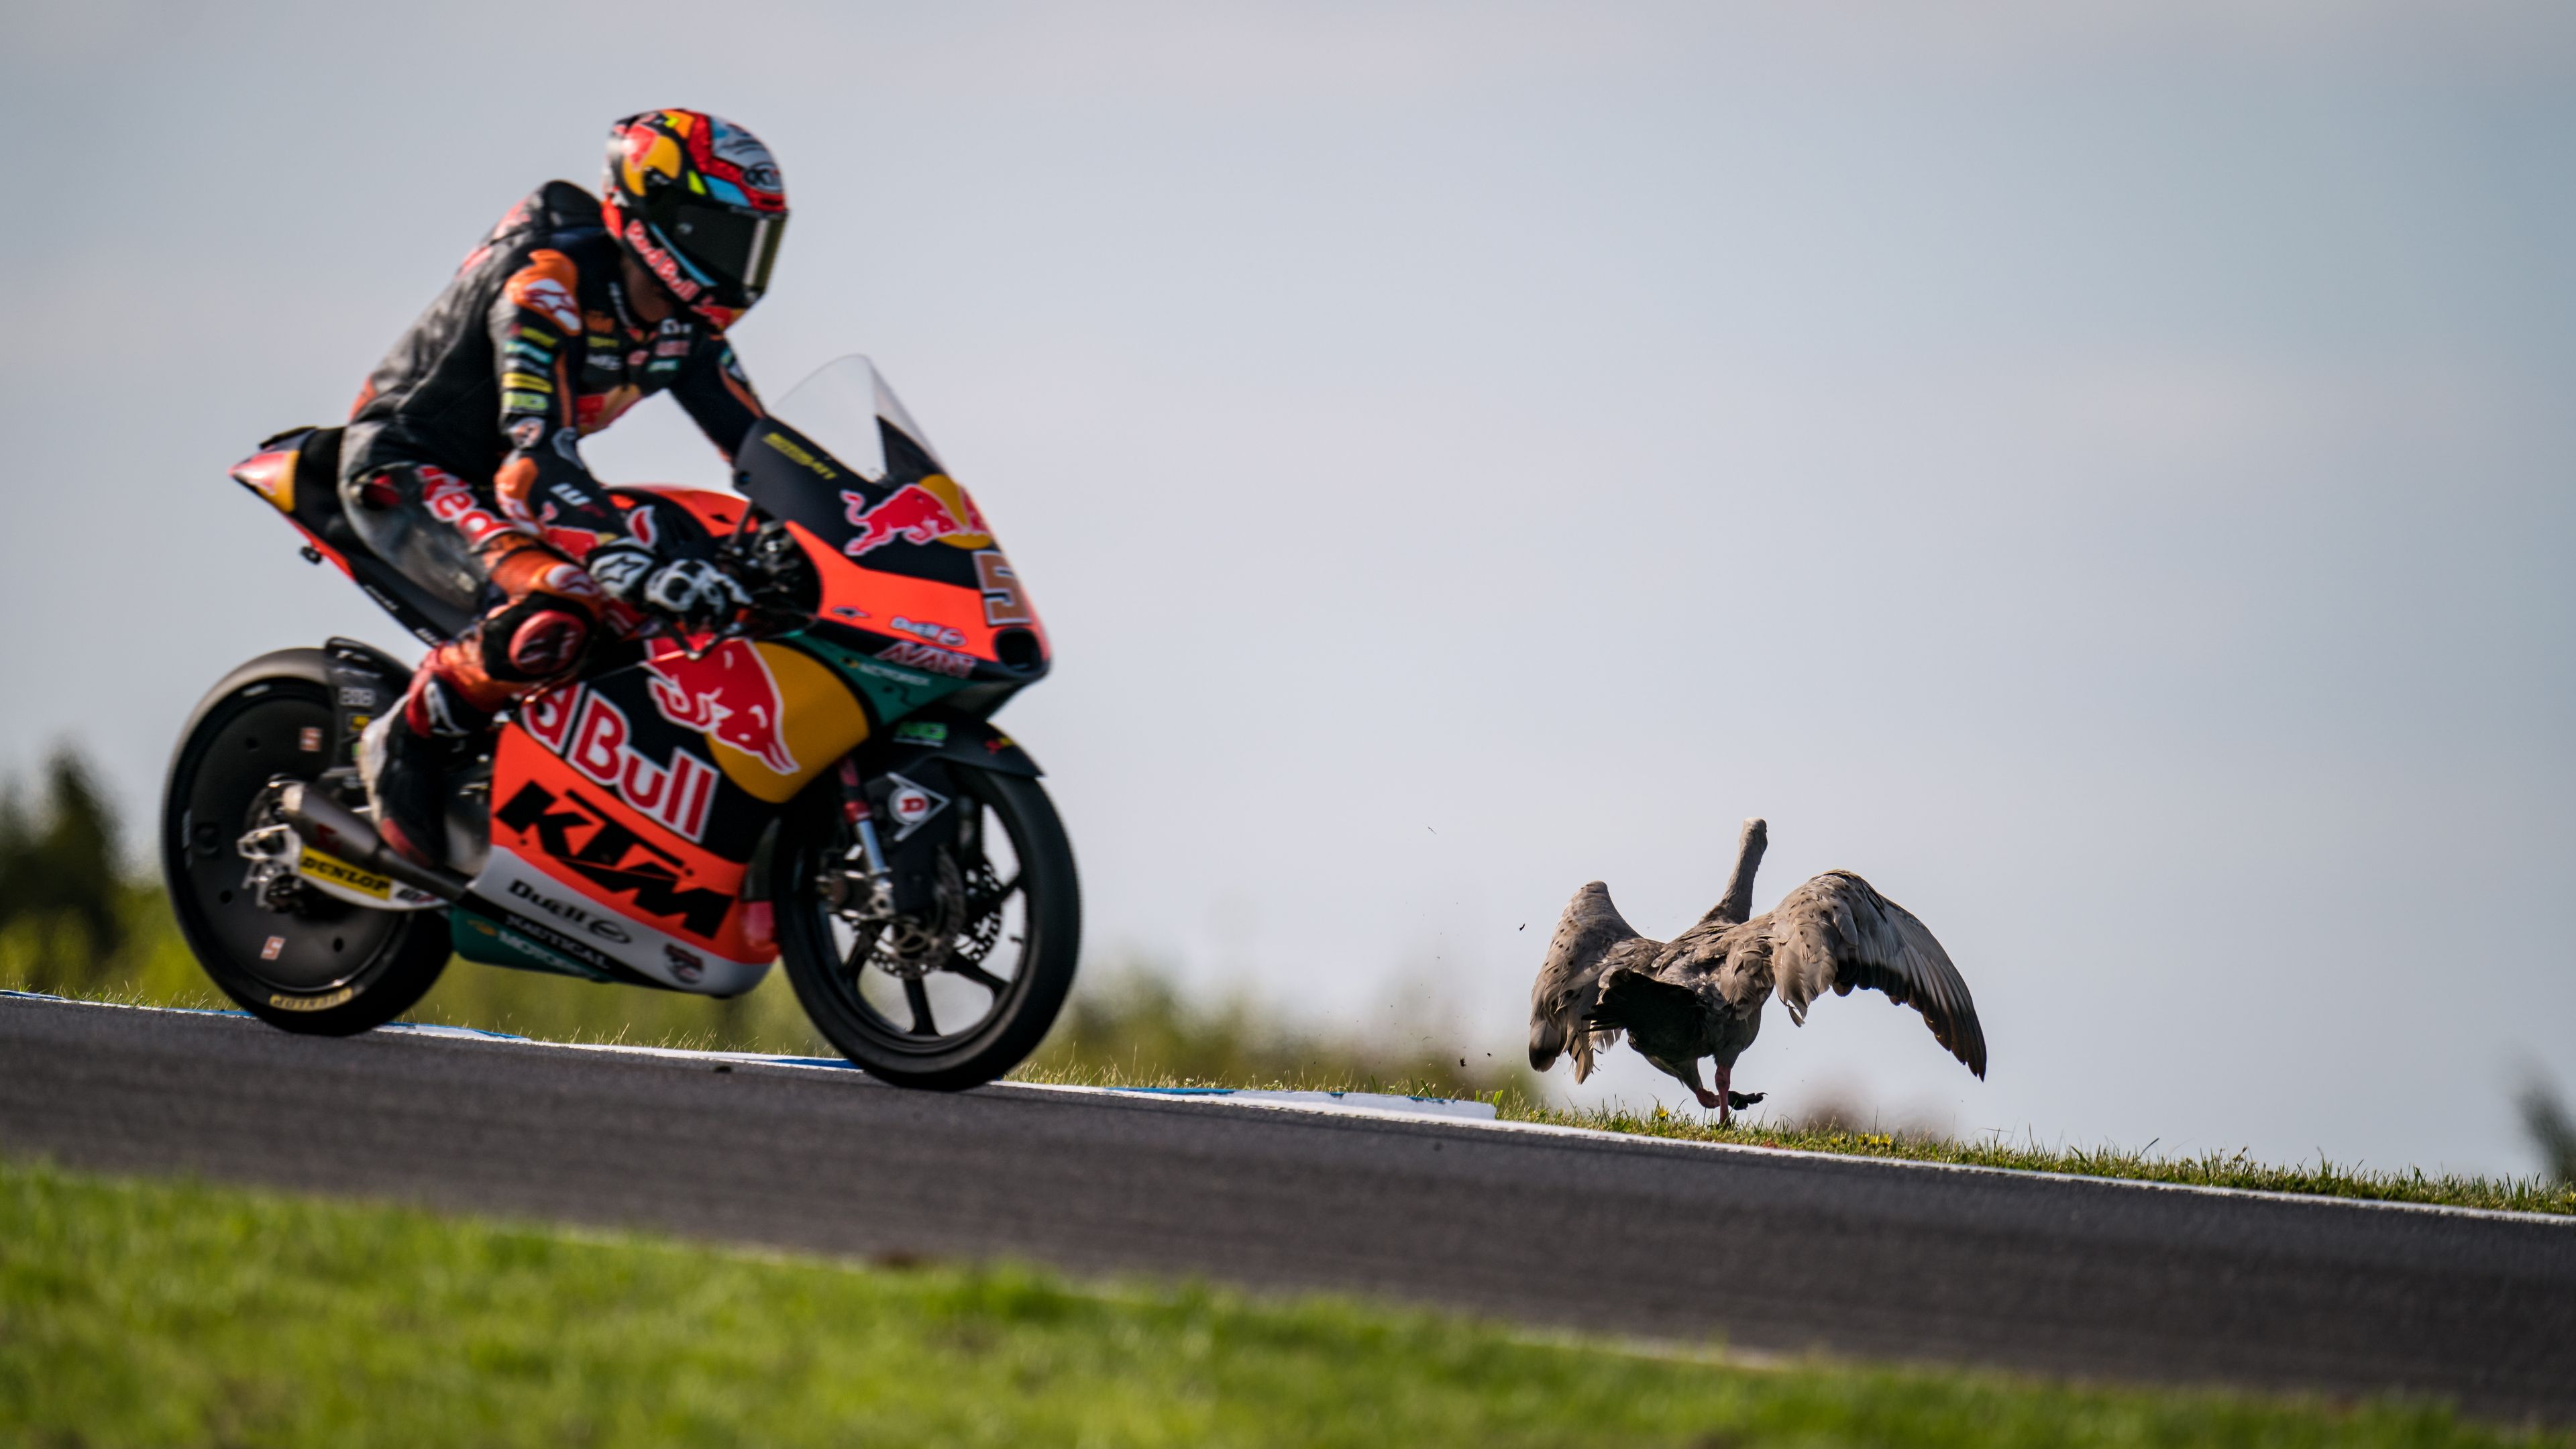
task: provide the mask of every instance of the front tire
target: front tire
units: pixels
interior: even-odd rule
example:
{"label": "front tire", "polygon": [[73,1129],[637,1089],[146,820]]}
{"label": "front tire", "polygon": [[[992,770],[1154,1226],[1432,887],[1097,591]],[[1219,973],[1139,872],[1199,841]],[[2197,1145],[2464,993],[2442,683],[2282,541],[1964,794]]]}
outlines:
{"label": "front tire", "polygon": [[854,847],[824,791],[809,797],[786,840],[773,878],[779,949],[791,984],[816,1029],[854,1064],[895,1086],[957,1091],[998,1079],[1033,1052],[1051,1028],[1073,983],[1080,931],[1078,885],[1069,841],[1048,797],[1034,779],[961,768],[959,803],[974,809],[973,823],[961,822],[954,862],[964,901],[937,966],[924,971],[886,950],[887,926],[863,922],[828,899],[822,883],[850,870]]}
{"label": "front tire", "polygon": [[278,779],[313,780],[329,765],[334,726],[325,658],[317,651],[288,651],[259,662],[274,668],[239,671],[200,706],[172,761],[163,807],[160,851],[169,897],[183,937],[216,986],[252,1016],[292,1033],[347,1036],[383,1025],[414,1005],[437,980],[451,954],[445,911],[370,911],[309,890],[299,892],[292,909],[271,909],[245,888],[248,865],[236,850]]}

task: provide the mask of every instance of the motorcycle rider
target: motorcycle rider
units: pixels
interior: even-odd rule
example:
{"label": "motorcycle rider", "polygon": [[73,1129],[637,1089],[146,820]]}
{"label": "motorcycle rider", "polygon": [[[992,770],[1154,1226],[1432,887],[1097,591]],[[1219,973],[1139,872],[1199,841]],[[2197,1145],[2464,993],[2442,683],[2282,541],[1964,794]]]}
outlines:
{"label": "motorcycle rider", "polygon": [[642,397],[667,389],[728,460],[762,411],[725,332],[764,292],[788,214],[782,179],[768,149],[747,130],[700,111],[640,112],[612,126],[602,198],[564,181],[549,182],[508,212],[366,381],[344,436],[339,488],[359,535],[405,575],[480,617],[424,658],[400,703],[366,730],[359,759],[378,828],[391,848],[423,865],[444,862],[444,780],[452,758],[484,739],[500,709],[576,675],[598,635],[628,636],[655,619],[703,629],[734,617],[750,600],[716,565],[660,550],[649,508],[623,513],[582,463],[578,439],[606,427]]}

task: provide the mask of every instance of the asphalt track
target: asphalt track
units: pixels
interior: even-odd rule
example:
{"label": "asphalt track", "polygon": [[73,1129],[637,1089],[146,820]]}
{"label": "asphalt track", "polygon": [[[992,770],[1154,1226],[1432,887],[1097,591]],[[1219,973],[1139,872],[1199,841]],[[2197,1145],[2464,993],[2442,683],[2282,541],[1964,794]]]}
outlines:
{"label": "asphalt track", "polygon": [[0,999],[0,1151],[98,1171],[168,1173],[870,1258],[1024,1258],[1087,1274],[1197,1275],[1259,1289],[1329,1289],[1459,1308],[1539,1325],[1863,1360],[1979,1364],[2084,1379],[2225,1384],[2350,1396],[2399,1390],[2443,1396],[2480,1415],[2576,1423],[2576,1222],[1954,1170],[1456,1122],[1324,1114],[1005,1087],[949,1096],[902,1092],[847,1072],[383,1034],[347,1040],[300,1039],[239,1018]]}

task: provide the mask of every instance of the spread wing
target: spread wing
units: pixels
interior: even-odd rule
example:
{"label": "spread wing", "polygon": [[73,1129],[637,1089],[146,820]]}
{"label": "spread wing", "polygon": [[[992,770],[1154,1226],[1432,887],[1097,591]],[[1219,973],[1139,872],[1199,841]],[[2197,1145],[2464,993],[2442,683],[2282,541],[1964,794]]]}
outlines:
{"label": "spread wing", "polygon": [[[1614,908],[1605,884],[1596,881],[1579,888],[1562,915],[1532,990],[1529,1059],[1534,1070],[1546,1071],[1563,1051],[1572,1050],[1578,1082],[1590,1074],[1596,1029],[1591,1017],[1601,976],[1622,945],[1643,940]],[[1616,1032],[1603,1033],[1600,1046],[1615,1044]]]}
{"label": "spread wing", "polygon": [[1857,987],[1876,988],[1897,1002],[1915,1007],[1938,1041],[1982,1079],[1986,1072],[1986,1044],[1969,989],[1942,947],[1920,920],[1851,873],[1832,870],[1797,887],[1772,911],[1773,961],[1778,996],[1801,1025],[1809,1003],[1827,991],[1844,996]]}

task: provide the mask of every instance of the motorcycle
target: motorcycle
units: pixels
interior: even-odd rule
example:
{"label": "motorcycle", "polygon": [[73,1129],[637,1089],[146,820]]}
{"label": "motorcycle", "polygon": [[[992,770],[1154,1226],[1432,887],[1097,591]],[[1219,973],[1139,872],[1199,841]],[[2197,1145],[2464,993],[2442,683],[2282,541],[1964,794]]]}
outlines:
{"label": "motorcycle", "polygon": [[[253,1017],[292,1032],[348,1036],[388,1022],[421,1000],[454,956],[482,964],[726,998],[751,990],[778,961],[819,1033],[860,1068],[899,1086],[955,1090],[995,1079],[1035,1050],[1072,984],[1081,923],[1074,859],[1034,760],[989,717],[1051,667],[1047,636],[989,525],[867,358],[846,357],[790,391],[737,450],[733,494],[671,486],[616,488],[632,529],[671,555],[710,558],[746,586],[755,607],[716,633],[652,632],[595,648],[579,679],[523,701],[449,781],[446,869],[423,868],[388,849],[370,822],[354,754],[361,731],[400,699],[411,671],[374,646],[347,639],[266,654],[234,669],[196,707],[176,748],[166,784],[160,852],[184,938],[216,985]],[[332,563],[414,634],[435,643],[470,622],[472,601],[410,579],[366,546],[337,489],[340,430],[306,427],[272,438],[230,473],[303,533],[307,561]]]}

